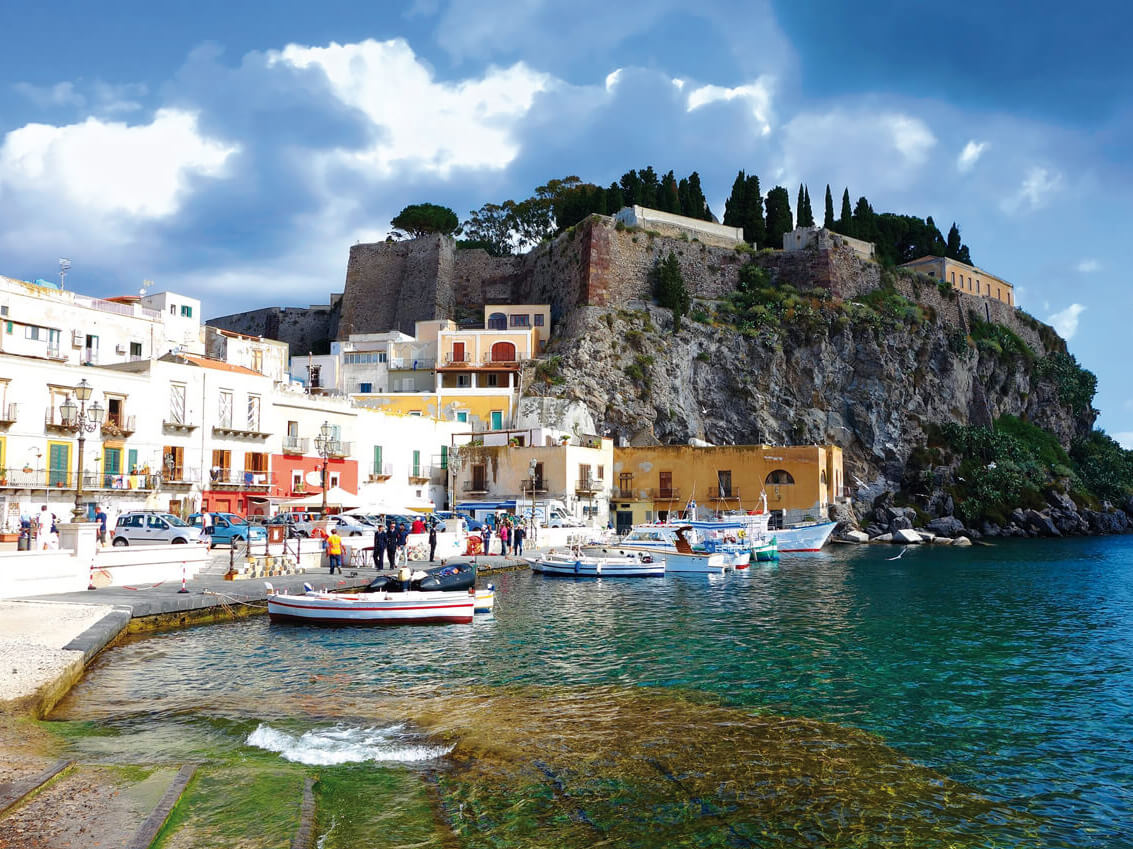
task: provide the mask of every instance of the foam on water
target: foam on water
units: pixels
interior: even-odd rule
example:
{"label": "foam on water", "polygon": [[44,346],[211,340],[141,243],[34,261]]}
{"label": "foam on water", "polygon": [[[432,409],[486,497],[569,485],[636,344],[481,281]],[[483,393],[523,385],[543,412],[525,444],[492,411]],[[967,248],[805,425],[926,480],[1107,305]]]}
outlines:
{"label": "foam on water", "polygon": [[399,725],[383,728],[363,728],[338,725],[327,728],[317,728],[296,736],[261,723],[246,739],[246,745],[277,753],[286,760],[309,765],[327,766],[370,761],[408,763],[432,760],[445,756],[452,748],[404,744],[398,737],[404,726]]}

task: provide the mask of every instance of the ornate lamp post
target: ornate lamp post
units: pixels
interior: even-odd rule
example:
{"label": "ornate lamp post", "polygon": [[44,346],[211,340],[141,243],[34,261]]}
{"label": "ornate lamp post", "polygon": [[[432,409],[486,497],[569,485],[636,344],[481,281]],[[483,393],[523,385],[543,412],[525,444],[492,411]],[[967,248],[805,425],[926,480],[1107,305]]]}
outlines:
{"label": "ornate lamp post", "polygon": [[538,534],[537,530],[538,526],[536,496],[536,484],[537,460],[533,457],[529,463],[529,475],[531,494],[531,540],[533,544],[537,544],[538,540]]}
{"label": "ornate lamp post", "polygon": [[86,404],[92,393],[92,388],[84,378],[73,390],[73,394],[61,405],[60,410],[64,425],[76,432],[78,444],[77,461],[77,472],[73,514],[73,522],[83,521],[85,512],[81,505],[83,490],[83,477],[85,433],[94,431],[103,422],[105,411],[97,401],[92,404],[88,411]]}
{"label": "ornate lamp post", "polygon": [[327,474],[328,460],[334,440],[331,439],[331,428],[328,422],[324,421],[315,440],[315,444],[318,455],[322,458],[322,514],[326,516],[327,502]]}

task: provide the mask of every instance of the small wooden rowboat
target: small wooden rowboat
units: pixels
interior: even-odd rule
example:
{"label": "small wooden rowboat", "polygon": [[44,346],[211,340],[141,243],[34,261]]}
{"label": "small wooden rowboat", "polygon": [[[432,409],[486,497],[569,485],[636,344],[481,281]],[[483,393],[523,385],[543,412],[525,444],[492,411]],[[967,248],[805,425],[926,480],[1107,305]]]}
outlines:
{"label": "small wooden rowboat", "polygon": [[268,614],[272,622],[297,622],[325,625],[465,624],[472,623],[475,609],[482,604],[473,590],[465,593],[442,591],[409,591],[392,593],[376,592],[357,594],[342,594],[322,592],[309,592],[302,595],[268,595]]}

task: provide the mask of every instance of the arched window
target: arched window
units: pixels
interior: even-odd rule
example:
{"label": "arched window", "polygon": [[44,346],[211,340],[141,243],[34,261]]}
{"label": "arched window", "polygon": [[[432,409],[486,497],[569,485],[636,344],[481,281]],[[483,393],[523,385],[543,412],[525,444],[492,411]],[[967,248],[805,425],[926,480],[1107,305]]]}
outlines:
{"label": "arched window", "polygon": [[492,345],[491,352],[491,360],[494,362],[511,362],[516,361],[516,348],[513,342],[497,342]]}
{"label": "arched window", "polygon": [[777,485],[794,484],[794,480],[791,474],[784,469],[778,469],[771,472],[766,478],[765,484]]}
{"label": "arched window", "polygon": [[487,329],[492,330],[507,330],[507,316],[502,313],[493,313],[489,315]]}
{"label": "arched window", "polygon": [[828,482],[826,471],[822,470],[820,473],[820,483],[825,486]]}

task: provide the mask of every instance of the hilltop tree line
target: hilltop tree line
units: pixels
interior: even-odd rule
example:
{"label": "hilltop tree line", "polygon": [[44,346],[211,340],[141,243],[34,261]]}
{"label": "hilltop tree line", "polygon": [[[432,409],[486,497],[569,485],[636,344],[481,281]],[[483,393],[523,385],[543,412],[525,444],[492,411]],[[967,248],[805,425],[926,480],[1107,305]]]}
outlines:
{"label": "hilltop tree line", "polygon": [[[452,209],[428,203],[408,206],[393,220],[392,239],[436,233],[464,237],[457,243],[464,248],[482,248],[496,257],[520,253],[567,230],[594,213],[612,215],[625,206],[638,205],[709,221],[715,220],[696,171],[678,179],[672,169],[661,175],[652,166],[628,171],[605,188],[572,175],[538,186],[530,198],[484,204],[461,223]],[[825,190],[823,226],[835,232],[875,243],[878,261],[889,266],[904,263],[926,255],[944,256],[971,264],[970,250],[962,241],[958,225],[954,221],[945,238],[931,218],[876,212],[864,195],[852,206],[848,188],[843,191],[839,214],[836,218],[830,185]],[[744,241],[762,247],[781,248],[784,234],[799,226],[814,226],[816,222],[807,185],[799,184],[793,214],[789,189],[776,185],[763,196],[758,176],[740,170],[725,205],[723,224],[743,229]]]}

